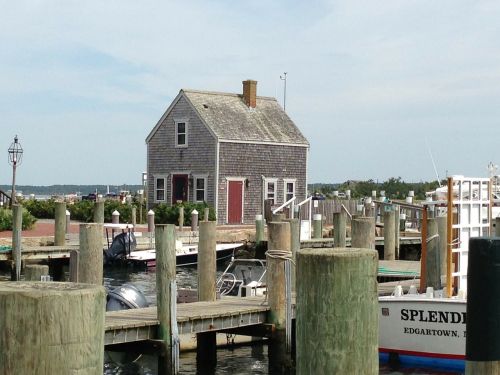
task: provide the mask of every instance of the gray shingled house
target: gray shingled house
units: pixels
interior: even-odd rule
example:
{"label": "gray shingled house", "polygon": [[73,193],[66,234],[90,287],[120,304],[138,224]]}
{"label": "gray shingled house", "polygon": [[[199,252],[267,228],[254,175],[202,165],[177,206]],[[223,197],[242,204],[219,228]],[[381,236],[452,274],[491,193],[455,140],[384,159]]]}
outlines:
{"label": "gray shingled house", "polygon": [[218,224],[254,223],[255,215],[263,213],[264,199],[271,199],[274,206],[280,205],[295,195],[300,201],[306,197],[308,141],[280,106],[275,98],[256,96],[257,81],[247,80],[243,83],[243,94],[237,94],[187,90],[181,90],[146,139],[147,147],[148,197],[149,207],[162,203],[173,204],[180,201],[206,202],[217,209]]}

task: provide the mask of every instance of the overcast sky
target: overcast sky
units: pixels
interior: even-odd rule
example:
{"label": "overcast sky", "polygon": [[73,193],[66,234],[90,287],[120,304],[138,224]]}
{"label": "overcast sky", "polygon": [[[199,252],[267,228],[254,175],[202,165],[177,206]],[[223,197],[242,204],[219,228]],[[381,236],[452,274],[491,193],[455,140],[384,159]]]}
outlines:
{"label": "overcast sky", "polygon": [[0,184],[10,184],[11,170],[7,162],[7,150],[16,133],[25,151],[24,160],[18,171],[18,184],[140,184],[142,171],[146,169],[146,137],[181,88],[241,93],[241,80],[250,78],[258,81],[258,95],[273,96],[283,102],[283,72],[288,72],[286,110],[311,143],[309,162],[309,182],[340,182],[350,179],[372,179],[380,181],[399,176],[408,181],[433,180],[435,175],[429,149],[433,155],[439,175],[461,174],[480,177],[487,176],[487,163],[500,163],[500,1],[421,0],[269,1],[92,1],[1,1],[0,24],[0,101],[1,145],[6,155],[0,165]]}

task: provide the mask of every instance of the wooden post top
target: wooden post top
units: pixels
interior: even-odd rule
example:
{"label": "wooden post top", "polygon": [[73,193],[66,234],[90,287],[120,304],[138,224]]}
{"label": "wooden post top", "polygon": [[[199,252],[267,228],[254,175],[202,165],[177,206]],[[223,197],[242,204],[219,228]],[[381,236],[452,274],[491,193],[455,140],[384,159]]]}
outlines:
{"label": "wooden post top", "polygon": [[48,295],[67,294],[77,294],[81,295],[86,293],[93,294],[98,290],[101,290],[104,294],[106,289],[102,286],[89,284],[65,282],[32,282],[25,281],[21,282],[6,282],[0,283],[0,295],[11,294],[20,294],[34,298],[41,298]]}

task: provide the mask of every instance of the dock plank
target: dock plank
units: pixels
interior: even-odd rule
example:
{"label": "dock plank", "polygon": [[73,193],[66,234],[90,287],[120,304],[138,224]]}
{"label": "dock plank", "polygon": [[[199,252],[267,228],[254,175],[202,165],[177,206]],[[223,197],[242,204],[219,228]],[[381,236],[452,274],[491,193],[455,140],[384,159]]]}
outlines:
{"label": "dock plank", "polygon": [[[228,297],[214,302],[196,302],[177,305],[177,321],[179,334],[190,333],[196,333],[229,329],[265,323],[269,307],[263,297],[232,298]],[[156,306],[148,308],[106,312],[105,327],[105,345],[129,342],[140,340],[155,339],[158,322],[156,314]]]}

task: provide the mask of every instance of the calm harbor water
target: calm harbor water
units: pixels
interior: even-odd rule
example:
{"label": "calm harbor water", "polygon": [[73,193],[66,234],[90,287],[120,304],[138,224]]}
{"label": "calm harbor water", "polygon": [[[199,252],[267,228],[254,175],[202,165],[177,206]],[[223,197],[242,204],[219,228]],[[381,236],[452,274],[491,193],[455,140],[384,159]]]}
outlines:
{"label": "calm harbor water", "polygon": [[[196,368],[196,353],[181,353],[180,360],[180,374],[206,374],[229,375],[271,374],[268,368],[267,346],[259,344],[251,346],[236,347],[232,349],[219,349],[217,355],[217,368],[213,371],[203,371]],[[144,271],[136,271],[129,269],[106,269],[105,274],[105,285],[109,287],[118,286],[124,283],[132,283],[144,292],[149,302],[156,305],[155,274],[154,270]],[[119,368],[110,361],[105,364],[105,375],[124,374],[133,374],[156,375],[156,357],[142,357],[134,364]],[[454,375],[459,375],[459,372],[450,372],[428,369],[402,368],[394,370],[386,366],[380,368],[380,374],[389,375],[405,374]],[[196,287],[197,273],[196,268],[186,267],[177,267],[177,282],[179,288]],[[225,269],[219,266],[218,272],[220,273]]]}
{"label": "calm harbor water", "polygon": [[[267,345],[259,344],[258,345],[237,347],[230,349],[219,349],[217,355],[217,366],[214,372],[196,368],[196,353],[180,353],[180,373],[190,375],[212,374],[217,375],[241,375],[260,374],[265,375],[270,374],[268,367]],[[155,274],[154,270],[142,271],[123,268],[119,269],[105,269],[105,286],[111,288],[127,283],[132,283],[142,291],[152,305],[156,305]],[[104,375],[130,375],[134,374],[147,375],[157,375],[156,358],[152,356],[143,356],[133,363],[121,367],[107,359],[104,368]],[[408,368],[402,368],[395,370],[383,365],[380,369],[380,374],[389,375],[409,374],[418,375],[426,374],[431,375],[459,375],[459,372],[448,372],[440,370]],[[180,267],[177,270],[177,282],[179,288],[196,287],[196,268]],[[9,274],[0,271],[0,281],[5,281],[9,279]],[[224,270],[220,267],[219,273]]]}

